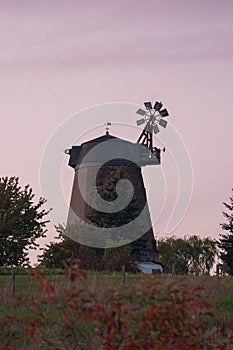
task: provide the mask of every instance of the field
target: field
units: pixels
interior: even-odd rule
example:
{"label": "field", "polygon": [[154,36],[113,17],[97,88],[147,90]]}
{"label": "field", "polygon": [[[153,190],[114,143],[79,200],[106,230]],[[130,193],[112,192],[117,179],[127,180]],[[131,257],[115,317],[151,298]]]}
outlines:
{"label": "field", "polygon": [[62,274],[47,270],[45,276],[37,272],[32,280],[26,275],[16,275],[16,292],[14,297],[11,293],[11,275],[0,275],[0,349],[102,349],[107,350],[126,349],[233,349],[233,343],[231,338],[233,327],[233,279],[227,276],[219,278],[207,276],[186,276],[127,274],[124,287],[122,281],[121,274],[117,273],[110,274],[97,272],[93,273],[89,272],[86,276],[78,270],[71,270],[66,277]]}

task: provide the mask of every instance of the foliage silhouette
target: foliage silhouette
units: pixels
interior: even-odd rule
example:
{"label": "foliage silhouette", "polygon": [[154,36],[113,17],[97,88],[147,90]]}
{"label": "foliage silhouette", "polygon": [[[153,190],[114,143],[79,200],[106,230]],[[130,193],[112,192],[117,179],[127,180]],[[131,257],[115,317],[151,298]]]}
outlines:
{"label": "foliage silhouette", "polygon": [[223,212],[223,216],[225,217],[226,221],[225,223],[220,224],[222,228],[222,230],[226,232],[221,234],[220,235],[219,246],[221,250],[220,255],[222,261],[227,265],[228,271],[230,275],[233,275],[233,196],[230,197],[230,202],[228,203],[223,203],[226,208],[228,212]]}
{"label": "foliage silhouette", "polygon": [[28,250],[37,248],[36,238],[45,237],[46,229],[46,224],[50,221],[45,219],[48,212],[42,208],[46,201],[44,198],[40,198],[37,204],[33,204],[34,195],[31,188],[28,185],[23,188],[20,187],[18,177],[2,177],[0,180],[0,266],[9,266],[13,267],[18,266],[25,266],[29,265]]}

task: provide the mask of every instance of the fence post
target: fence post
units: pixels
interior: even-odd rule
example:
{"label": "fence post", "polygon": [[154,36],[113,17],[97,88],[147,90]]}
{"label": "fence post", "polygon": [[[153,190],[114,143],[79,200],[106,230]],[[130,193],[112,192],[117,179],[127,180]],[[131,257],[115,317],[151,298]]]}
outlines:
{"label": "fence post", "polygon": [[216,266],[216,270],[217,282],[218,288],[219,290],[220,278],[220,266],[218,263]]}
{"label": "fence post", "polygon": [[173,262],[172,267],[172,276],[175,276],[176,274],[175,262],[174,264]]}
{"label": "fence post", "polygon": [[69,265],[68,274],[69,288],[72,288],[73,287],[72,274],[72,267],[70,266]]}
{"label": "fence post", "polygon": [[15,271],[12,267],[11,274],[11,290],[13,297],[15,294]]}
{"label": "fence post", "polygon": [[125,285],[125,274],[126,276],[125,271],[125,265],[122,265],[122,284],[124,289]]}

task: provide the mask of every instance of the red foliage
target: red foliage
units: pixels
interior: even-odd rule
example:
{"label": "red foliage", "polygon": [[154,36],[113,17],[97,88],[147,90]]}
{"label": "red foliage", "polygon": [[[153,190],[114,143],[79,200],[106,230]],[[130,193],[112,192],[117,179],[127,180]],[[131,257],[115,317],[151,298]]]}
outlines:
{"label": "red foliage", "polygon": [[29,275],[29,279],[34,277],[36,279],[39,286],[41,288],[44,295],[47,300],[49,301],[52,299],[53,299],[55,293],[55,289],[53,285],[50,283],[48,281],[45,277],[43,273],[41,271],[37,270],[38,271],[33,272]]}
{"label": "red foliage", "polygon": [[[177,349],[182,350],[192,349],[197,350],[228,350],[229,338],[228,333],[233,331],[233,325],[223,325],[218,332],[224,335],[227,340],[220,345],[214,345],[209,337],[205,336],[206,328],[205,317],[211,305],[203,299],[201,288],[189,288],[183,285],[176,286],[171,283],[164,292],[159,284],[159,280],[154,276],[142,286],[138,285],[133,292],[126,289],[111,291],[103,303],[98,302],[95,295],[80,287],[82,279],[86,279],[86,274],[77,268],[77,262],[72,262],[67,271],[68,286],[63,300],[59,302],[64,331],[69,333],[72,347],[76,345],[77,335],[82,336],[82,330],[79,324],[93,324],[93,335],[82,348],[86,350],[142,350],[146,349],[163,350]],[[29,302],[33,314],[23,318],[26,328],[24,334],[30,337],[32,341],[36,340],[36,334],[43,334],[43,330],[46,326],[44,315],[40,310],[41,304],[56,303],[56,290],[40,271],[35,271],[31,277],[35,277],[45,297],[40,301],[34,300]],[[8,320],[12,322],[18,322],[17,318],[9,315]],[[6,344],[0,350],[11,350]]]}

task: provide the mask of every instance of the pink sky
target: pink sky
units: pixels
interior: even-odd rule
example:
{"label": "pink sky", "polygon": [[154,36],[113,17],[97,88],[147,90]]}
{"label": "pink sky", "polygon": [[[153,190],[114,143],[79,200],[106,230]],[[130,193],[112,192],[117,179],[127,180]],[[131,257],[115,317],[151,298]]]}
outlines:
{"label": "pink sky", "polygon": [[[0,87],[1,99],[0,108],[1,124],[0,153],[1,161],[0,176],[16,175],[20,177],[22,185],[29,183],[40,197],[39,172],[40,162],[45,145],[56,128],[70,116],[81,109],[97,104],[112,102],[125,102],[140,105],[147,99],[164,101],[171,115],[171,121],[181,135],[190,153],[194,172],[194,190],[189,210],[182,223],[174,233],[178,235],[191,234],[218,237],[223,208],[222,201],[228,201],[233,186],[232,139],[233,122],[232,107],[233,75],[233,1],[220,2],[215,0],[187,1],[183,0],[169,1],[71,1],[26,1],[0,1]],[[154,229],[163,237],[162,223]],[[70,186],[74,174],[70,173]]]}

